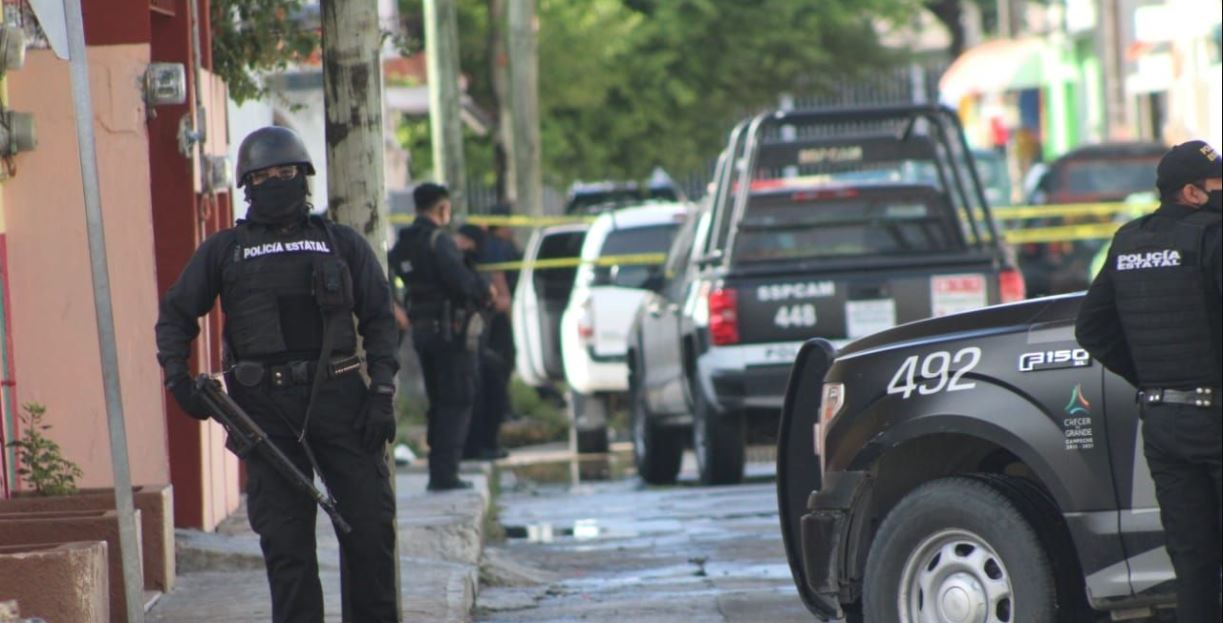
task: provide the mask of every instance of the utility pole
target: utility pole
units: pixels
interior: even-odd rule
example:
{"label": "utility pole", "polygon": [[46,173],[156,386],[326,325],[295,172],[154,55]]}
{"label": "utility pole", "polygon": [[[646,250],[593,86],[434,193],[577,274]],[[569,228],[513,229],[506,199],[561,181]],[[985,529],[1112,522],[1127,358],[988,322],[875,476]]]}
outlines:
{"label": "utility pole", "polygon": [[489,27],[488,44],[488,55],[490,80],[498,116],[496,150],[498,180],[498,200],[514,204],[517,198],[513,149],[513,117],[509,89],[509,62],[505,34],[507,25],[506,4],[505,0],[488,0]]}
{"label": "utility pole", "polygon": [[328,183],[328,212],[335,222],[349,225],[365,235],[385,269],[386,223],[387,208],[385,202],[382,103],[382,75],[377,7],[374,1],[323,0],[322,4],[325,130]]}
{"label": "utility pole", "polygon": [[1099,55],[1102,61],[1103,84],[1106,119],[1102,134],[1106,139],[1126,138],[1130,132],[1128,113],[1126,108],[1122,62],[1121,17],[1116,0],[1101,0],[1098,5],[1099,9]]}
{"label": "utility pole", "polygon": [[456,0],[424,0],[425,33],[429,94],[431,138],[434,163],[435,178],[449,187],[453,217],[461,221],[467,214],[465,195],[465,168],[463,152],[459,82],[459,59]]}
{"label": "utility pole", "polygon": [[996,8],[998,24],[998,34],[1002,37],[1009,38],[1015,35],[1013,22],[1014,14],[1011,0],[997,0],[996,4]]}
{"label": "utility pole", "polygon": [[511,0],[509,4],[508,16],[509,26],[510,87],[513,118],[513,166],[519,211],[530,215],[543,215],[542,194],[538,91],[538,54],[535,9],[535,0]]}
{"label": "utility pole", "polygon": [[[362,233],[374,251],[385,275],[386,272],[387,210],[384,187],[383,92],[378,5],[374,0],[322,0],[322,50],[323,62],[326,158],[328,177],[328,213],[334,222],[347,225]],[[347,562],[341,556],[341,593],[345,620],[351,620]],[[395,564],[395,589],[397,606],[402,612],[399,567]],[[388,452],[385,457],[392,475],[396,466]],[[395,529],[394,550],[398,561],[398,535]],[[389,480],[394,491],[393,477]]]}
{"label": "utility pole", "polygon": [[139,556],[140,546],[136,524],[119,368],[118,353],[98,169],[84,22],[80,0],[64,0],[63,7],[70,63],[70,80],[83,190],[95,314],[113,473],[119,548],[125,608],[123,620],[127,623],[144,623],[143,583]]}

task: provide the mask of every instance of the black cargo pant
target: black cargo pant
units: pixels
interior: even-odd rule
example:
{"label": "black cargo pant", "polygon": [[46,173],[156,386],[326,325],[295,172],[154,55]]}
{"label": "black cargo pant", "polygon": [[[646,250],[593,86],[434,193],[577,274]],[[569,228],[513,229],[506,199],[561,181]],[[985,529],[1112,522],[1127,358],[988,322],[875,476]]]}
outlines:
{"label": "black cargo pant", "polygon": [[499,429],[509,408],[508,384],[510,369],[501,355],[488,348],[483,348],[479,358],[478,385],[473,406],[471,422],[464,449],[464,455],[468,457],[478,456],[481,451],[495,450],[499,448]]}
{"label": "black cargo pant", "polygon": [[475,353],[468,350],[464,340],[455,334],[449,341],[438,331],[426,329],[413,329],[413,344],[419,358],[429,406],[427,413],[427,442],[429,446],[429,468],[430,484],[437,486],[452,484],[458,479],[458,469],[469,428],[476,385],[476,372]]}
{"label": "black cargo pant", "polygon": [[[324,480],[335,498],[339,512],[353,528],[347,536],[336,532],[344,561],[345,607],[354,622],[398,622],[394,578],[397,557],[394,550],[395,504],[387,465],[381,453],[371,454],[362,449],[355,419],[367,391],[359,374],[352,373],[325,381],[319,391],[317,404],[309,422],[307,438]],[[277,623],[321,623],[325,619],[316,548],[316,506],[312,499],[285,479],[268,461],[254,454],[247,459],[247,500],[250,525],[260,537],[272,598],[273,621]],[[264,385],[244,389],[231,379],[227,384],[235,400],[261,425],[301,472],[309,477],[314,473],[305,451],[292,431],[300,430],[310,395],[309,384],[277,388]]]}
{"label": "black cargo pant", "polygon": [[1186,405],[1164,404],[1143,407],[1144,452],[1155,484],[1167,546],[1177,577],[1177,618],[1180,623],[1220,622],[1220,573],[1223,556],[1221,469],[1223,458],[1223,418],[1218,407],[1206,408]]}
{"label": "black cargo pant", "polygon": [[515,352],[509,318],[505,313],[497,313],[490,317],[478,364],[479,368],[478,383],[470,428],[464,452],[466,456],[474,456],[483,451],[499,449],[499,429],[511,407],[508,384],[513,370]]}

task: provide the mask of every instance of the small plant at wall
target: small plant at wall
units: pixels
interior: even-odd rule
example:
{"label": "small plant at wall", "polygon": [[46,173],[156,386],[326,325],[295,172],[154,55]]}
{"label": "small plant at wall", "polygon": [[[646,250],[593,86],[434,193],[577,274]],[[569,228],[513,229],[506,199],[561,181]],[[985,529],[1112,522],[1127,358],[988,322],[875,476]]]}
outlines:
{"label": "small plant at wall", "polygon": [[20,466],[16,473],[40,496],[53,496],[74,494],[77,490],[76,480],[82,476],[82,472],[78,465],[62,456],[60,445],[43,434],[52,427],[42,422],[46,410],[44,405],[36,403],[27,403],[23,405],[24,414],[20,416],[23,432],[22,438],[9,442],[8,446],[16,449]]}

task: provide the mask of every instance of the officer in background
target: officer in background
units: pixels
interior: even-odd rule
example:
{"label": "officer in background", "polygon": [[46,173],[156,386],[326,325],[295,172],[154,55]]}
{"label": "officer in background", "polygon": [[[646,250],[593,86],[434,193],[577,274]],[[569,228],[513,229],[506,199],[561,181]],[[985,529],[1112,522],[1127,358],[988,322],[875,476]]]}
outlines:
{"label": "officer in background", "polygon": [[[161,303],[156,330],[158,356],[168,389],[185,413],[202,420],[209,418],[188,372],[191,343],[199,332],[198,318],[209,312],[219,294],[225,318],[226,384],[229,392],[305,475],[317,471],[336,499],[339,511],[353,527],[349,534],[338,534],[345,571],[345,604],[357,622],[398,621],[395,593],[394,501],[384,452],[395,431],[393,412],[396,330],[387,280],[369,244],[353,229],[309,215],[307,176],[315,172],[305,146],[291,129],[267,126],[248,135],[238,150],[237,177],[250,205],[245,219],[203,241]],[[256,452],[247,458],[248,515],[251,526],[259,534],[271,591],[273,620],[279,623],[323,622],[324,610],[316,551],[316,503],[298,490]],[[356,334],[363,336],[370,387],[361,379]]]}
{"label": "officer in background", "polygon": [[[503,224],[491,224],[487,229],[489,236],[488,241],[487,262],[517,262],[522,260],[523,255],[515,240],[513,227]],[[496,217],[512,217],[512,209],[509,204],[499,203],[490,207],[489,214]],[[519,271],[515,269],[504,271],[508,290],[512,294],[517,286]]]}
{"label": "officer in background", "polygon": [[1178,620],[1184,623],[1220,621],[1221,517],[1220,465],[1223,458],[1223,438],[1220,393],[1223,382],[1223,337],[1220,201],[1223,184],[1223,160],[1209,145],[1198,140],[1173,147],[1158,164],[1157,177],[1162,205],[1153,213],[1125,224],[1114,237],[1106,264],[1088,290],[1075,326],[1078,342],[1105,366],[1137,386],[1143,424],[1144,450],[1155,485],[1168,549],[1177,577]]}
{"label": "officer in background", "polygon": [[[483,274],[488,278],[494,294],[490,305],[483,311],[486,330],[481,340],[477,359],[478,379],[470,426],[465,442],[463,459],[494,460],[507,457],[509,452],[500,447],[499,438],[500,427],[510,409],[508,382],[514,366],[512,356],[507,358],[504,351],[506,340],[512,345],[512,335],[509,331],[508,316],[511,300],[504,270],[489,270]],[[492,233],[474,224],[468,223],[459,228],[457,238],[470,241],[471,251],[464,250],[468,258],[474,258],[473,264],[490,265],[510,260],[492,250],[496,242]]]}
{"label": "officer in background", "polygon": [[417,216],[413,224],[402,230],[390,255],[392,266],[406,286],[406,304],[414,346],[419,358],[429,403],[427,415],[427,440],[429,447],[429,492],[471,488],[471,484],[458,478],[458,468],[469,427],[476,384],[477,358],[482,321],[478,312],[491,297],[491,288],[483,278],[464,263],[464,257],[452,237],[443,228],[450,223],[451,209],[448,189],[437,184],[425,183],[414,189],[413,194]]}

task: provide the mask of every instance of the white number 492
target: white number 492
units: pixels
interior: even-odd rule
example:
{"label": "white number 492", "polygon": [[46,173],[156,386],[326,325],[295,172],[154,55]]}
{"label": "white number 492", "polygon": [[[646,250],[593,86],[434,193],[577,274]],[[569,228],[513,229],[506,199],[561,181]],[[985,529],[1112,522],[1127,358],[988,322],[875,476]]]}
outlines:
{"label": "white number 492", "polygon": [[967,347],[956,352],[953,357],[948,351],[935,351],[922,357],[915,355],[906,358],[894,375],[887,388],[887,394],[902,394],[902,398],[908,399],[915,390],[921,395],[931,395],[943,391],[951,392],[971,389],[975,388],[975,382],[962,382],[962,377],[979,363],[981,356],[981,349],[977,347]]}

